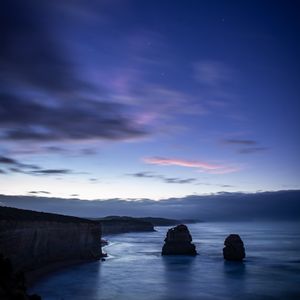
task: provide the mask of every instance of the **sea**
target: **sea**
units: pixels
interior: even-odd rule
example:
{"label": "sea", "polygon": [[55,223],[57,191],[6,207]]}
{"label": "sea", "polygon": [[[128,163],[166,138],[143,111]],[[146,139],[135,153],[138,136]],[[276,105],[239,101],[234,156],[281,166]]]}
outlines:
{"label": "sea", "polygon": [[[184,256],[161,256],[161,250],[168,227],[157,227],[155,232],[128,233],[103,237],[109,241],[109,245],[103,248],[108,254],[106,261],[98,261],[78,265],[59,270],[41,278],[30,288],[29,292],[41,295],[43,300],[146,300],[218,300],[237,299],[242,300],[253,299],[300,299],[300,222],[248,222],[204,223],[188,224],[192,237],[197,249],[198,255],[194,257]],[[244,242],[246,253],[246,259],[242,262],[230,262],[224,261],[222,253],[224,239],[231,233],[239,234]]]}

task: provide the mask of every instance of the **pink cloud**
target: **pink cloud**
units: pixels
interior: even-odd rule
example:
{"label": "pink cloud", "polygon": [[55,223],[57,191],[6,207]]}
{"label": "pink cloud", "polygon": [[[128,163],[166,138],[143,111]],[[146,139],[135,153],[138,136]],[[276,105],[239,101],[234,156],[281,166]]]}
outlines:
{"label": "pink cloud", "polygon": [[227,166],[219,164],[214,164],[206,162],[200,161],[194,161],[179,159],[170,158],[158,157],[147,157],[149,158],[144,158],[143,161],[148,164],[152,164],[166,166],[176,166],[192,168],[198,169],[199,172],[203,172],[211,174],[223,174],[235,172],[239,171],[239,168],[235,167]]}

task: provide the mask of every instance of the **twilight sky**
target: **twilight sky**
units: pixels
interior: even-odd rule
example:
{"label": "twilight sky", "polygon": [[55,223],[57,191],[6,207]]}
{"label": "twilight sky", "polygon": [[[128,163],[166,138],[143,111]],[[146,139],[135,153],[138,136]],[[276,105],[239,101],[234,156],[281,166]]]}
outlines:
{"label": "twilight sky", "polygon": [[48,1],[32,0],[3,0],[1,9],[0,92],[0,193],[14,195],[30,195],[88,199],[127,198],[141,198],[158,199],[221,192],[250,192],[300,188],[299,134],[300,86],[300,5],[298,1],[201,1],[59,0]]}

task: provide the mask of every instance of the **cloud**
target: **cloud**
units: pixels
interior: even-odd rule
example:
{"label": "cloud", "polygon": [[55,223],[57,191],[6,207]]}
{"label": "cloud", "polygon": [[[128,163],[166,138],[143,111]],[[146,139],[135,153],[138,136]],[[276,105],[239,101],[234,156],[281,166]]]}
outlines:
{"label": "cloud", "polygon": [[0,195],[0,202],[4,205],[12,207],[77,216],[82,217],[103,217],[109,215],[148,216],[159,217],[165,217],[181,219],[195,219],[205,221],[234,221],[281,220],[299,220],[300,216],[300,205],[299,200],[300,194],[300,190],[287,190],[285,191],[280,191],[249,193],[244,193],[240,192],[232,193],[225,192],[208,195],[192,195],[180,198],[171,198],[159,201],[155,201],[150,199],[122,199],[92,200],[68,199],[33,196],[12,196]]}
{"label": "cloud", "polygon": [[13,166],[12,168],[20,169],[18,168],[27,169],[31,169],[36,170],[40,168],[37,165],[29,164],[20,163],[20,162],[12,158],[4,156],[0,156],[0,164],[2,164],[8,166]]}
{"label": "cloud", "polygon": [[244,148],[238,148],[237,152],[241,154],[248,154],[265,151],[269,149],[266,147],[256,146],[260,144],[257,141],[248,139],[224,139],[222,142],[223,144],[236,146],[240,147],[240,146]]}
{"label": "cloud", "polygon": [[27,193],[32,194],[52,194],[50,192],[46,191],[30,191]]}
{"label": "cloud", "polygon": [[229,144],[241,145],[250,146],[258,144],[256,143],[258,142],[254,140],[238,139],[226,139],[222,141],[224,142],[222,143]]}
{"label": "cloud", "polygon": [[35,165],[22,163],[15,159],[8,157],[4,156],[0,156],[0,164],[7,166],[6,171],[17,173],[20,173],[30,175],[61,175],[72,174],[76,174],[76,173],[69,169],[43,169],[42,167]]}
{"label": "cloud", "polygon": [[34,175],[62,175],[74,173],[72,170],[66,169],[42,169],[38,170],[32,171],[30,173]]}
{"label": "cloud", "polygon": [[[65,52],[65,39],[55,31],[55,26],[48,21],[52,18],[60,18],[58,6],[32,0],[25,1],[5,0],[2,5],[0,14],[1,22],[0,75],[2,79],[0,99],[0,136],[2,140],[11,141],[33,141],[42,142],[55,141],[100,139],[109,140],[121,140],[141,137],[147,133],[134,122],[132,117],[127,110],[128,105],[111,102],[98,79],[96,85],[91,83],[92,79],[79,71],[75,63],[70,60],[72,52]],[[70,9],[78,6],[69,5]],[[81,6],[86,6],[83,2]]]}
{"label": "cloud", "polygon": [[4,170],[0,169],[0,174],[6,174],[6,172]]}
{"label": "cloud", "polygon": [[118,140],[140,137],[146,134],[142,129],[137,128],[130,118],[122,116],[120,104],[88,100],[82,101],[76,101],[72,104],[62,101],[53,106],[22,99],[21,98],[2,94],[0,97],[0,129],[2,129],[2,139],[17,141],[25,140],[38,141],[54,141],[77,140],[99,139]]}
{"label": "cloud", "polygon": [[236,172],[240,170],[241,169],[237,167],[233,167],[217,164],[213,164],[201,161],[193,161],[181,159],[168,158],[160,157],[148,157],[143,159],[144,162],[148,164],[152,164],[164,166],[177,166],[197,169],[200,172],[204,172],[212,174],[222,174]]}
{"label": "cloud", "polygon": [[184,179],[178,178],[164,178],[164,181],[167,183],[183,184],[185,184],[194,183],[196,180],[196,178],[188,178]]}
{"label": "cloud", "polygon": [[195,79],[200,83],[212,87],[219,87],[231,81],[233,74],[233,72],[228,66],[221,62],[212,60],[203,60],[205,61],[200,61],[194,64]]}
{"label": "cloud", "polygon": [[68,60],[57,34],[52,33],[43,19],[49,7],[44,3],[31,0],[25,1],[9,0],[2,3],[1,16],[2,24],[1,28],[2,46],[0,50],[1,78],[10,78],[6,82],[22,85],[29,85],[37,89],[44,90],[52,94],[64,92],[69,92],[72,94],[80,89],[91,89],[92,87],[78,76],[76,73],[74,64]]}
{"label": "cloud", "polygon": [[139,178],[152,178],[160,180],[165,183],[174,184],[188,184],[193,183],[198,179],[194,178],[178,178],[176,177],[172,178],[150,172],[137,172],[139,173],[127,174],[127,175]]}

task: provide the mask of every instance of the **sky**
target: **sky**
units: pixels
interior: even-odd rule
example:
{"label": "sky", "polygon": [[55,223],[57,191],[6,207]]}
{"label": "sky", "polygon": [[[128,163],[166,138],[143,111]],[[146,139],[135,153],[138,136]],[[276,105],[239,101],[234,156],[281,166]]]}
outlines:
{"label": "sky", "polygon": [[149,199],[153,200],[228,192],[254,193],[260,191],[292,190],[300,188],[299,136],[300,86],[300,1],[182,1],[78,0],[74,1],[4,0],[1,7],[0,92],[0,194],[88,199]]}

